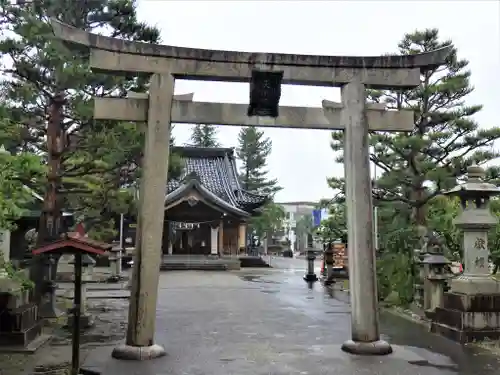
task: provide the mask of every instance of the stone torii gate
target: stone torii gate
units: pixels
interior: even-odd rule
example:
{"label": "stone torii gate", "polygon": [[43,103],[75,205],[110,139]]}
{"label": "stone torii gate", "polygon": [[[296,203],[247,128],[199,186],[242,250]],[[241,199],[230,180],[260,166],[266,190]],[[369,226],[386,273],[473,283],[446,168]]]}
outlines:
{"label": "stone torii gate", "polygon": [[[418,87],[421,71],[443,64],[451,48],[446,48],[423,54],[403,56],[355,57],[321,56],[206,50],[132,42],[93,34],[53,21],[54,34],[72,47],[89,49],[92,70],[113,74],[134,73],[151,74],[149,93],[127,98],[96,98],[94,114],[95,118],[147,122],[143,178],[140,189],[139,220],[126,345],[113,349],[114,358],[143,360],[164,355],[164,348],[154,343],[155,318],[164,207],[158,203],[164,200],[168,162],[171,122],[176,123],[345,130],[345,171],[349,245],[349,260],[352,318],[352,338],[343,344],[343,351],[359,354],[387,354],[392,352],[391,346],[380,339],[378,317],[374,246],[373,241],[373,209],[369,163],[368,131],[413,131],[413,113],[409,111],[387,111],[383,106],[366,104],[365,88],[402,89]],[[250,107],[239,104],[194,102],[187,98],[174,98],[175,78],[217,81],[250,82]],[[323,102],[323,108],[278,107],[281,84],[320,86],[341,86],[342,103]],[[260,102],[265,108],[250,108]]]}

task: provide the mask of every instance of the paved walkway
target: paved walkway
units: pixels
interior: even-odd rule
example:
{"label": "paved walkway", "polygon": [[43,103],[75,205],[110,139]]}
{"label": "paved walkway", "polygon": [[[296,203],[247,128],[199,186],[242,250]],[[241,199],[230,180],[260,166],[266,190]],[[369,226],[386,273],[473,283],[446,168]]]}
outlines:
{"label": "paved walkway", "polygon": [[479,375],[498,374],[498,360],[473,351],[426,332],[423,327],[394,316],[382,316],[383,337],[393,344],[394,354],[383,357],[368,357],[352,356],[341,351],[340,346],[345,339],[349,338],[350,320],[348,298],[342,291],[332,297],[325,293],[319,283],[309,290],[302,279],[303,271],[299,263],[278,260],[275,264],[279,269],[230,272],[170,272],[161,274],[157,315],[156,342],[165,346],[168,356],[145,362],[126,362],[110,359],[111,348],[100,348],[89,355],[84,364],[86,368],[100,369],[103,374],[144,375],[184,374],[189,375],[295,375],[347,375],[351,374],[390,375],[408,374],[419,375]]}

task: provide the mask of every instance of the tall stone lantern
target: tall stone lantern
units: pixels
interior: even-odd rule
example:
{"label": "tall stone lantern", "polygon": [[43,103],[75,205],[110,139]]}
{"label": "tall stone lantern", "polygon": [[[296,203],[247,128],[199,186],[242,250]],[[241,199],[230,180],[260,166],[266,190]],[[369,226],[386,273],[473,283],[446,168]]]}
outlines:
{"label": "tall stone lantern", "polygon": [[491,277],[489,267],[488,231],[498,224],[498,220],[489,210],[490,198],[500,194],[500,189],[490,183],[484,182],[485,171],[480,167],[475,165],[468,168],[467,173],[467,182],[457,186],[445,194],[452,196],[459,196],[463,212],[454,220],[454,224],[463,231],[463,247],[464,271],[462,275],[452,280],[451,287],[452,292],[467,294],[477,294],[500,293],[500,284]]}
{"label": "tall stone lantern", "polygon": [[500,283],[490,275],[489,264],[488,233],[490,229],[497,225],[498,219],[491,214],[489,208],[490,198],[500,194],[500,189],[494,185],[484,181],[484,170],[477,166],[470,166],[467,171],[467,182],[456,187],[449,191],[447,195],[460,197],[462,211],[458,217],[454,220],[454,224],[463,231],[464,270],[463,274],[451,280],[451,290],[443,295],[443,307],[436,307],[431,327],[431,331],[441,334],[456,341],[463,343],[486,339],[500,339]]}

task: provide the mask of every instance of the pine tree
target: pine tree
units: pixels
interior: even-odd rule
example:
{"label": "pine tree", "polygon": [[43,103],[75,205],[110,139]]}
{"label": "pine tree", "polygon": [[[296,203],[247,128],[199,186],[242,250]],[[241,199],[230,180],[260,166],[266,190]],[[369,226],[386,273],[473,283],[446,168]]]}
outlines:
{"label": "pine tree", "polygon": [[267,159],[272,150],[272,143],[270,139],[264,136],[264,132],[259,130],[255,127],[243,127],[240,131],[238,137],[237,157],[241,161],[240,176],[240,180],[244,189],[250,192],[268,196],[270,200],[262,209],[261,215],[253,217],[249,224],[249,230],[261,240],[276,228],[281,227],[285,214],[283,208],[275,204],[272,200],[274,196],[281,188],[277,184],[277,179],[267,179],[268,171],[265,169],[267,165]]}
{"label": "pine tree", "polygon": [[[0,96],[10,119],[8,133],[21,135],[12,139],[8,147],[15,155],[23,151],[35,152],[45,158],[47,152],[46,141],[47,124],[52,118],[50,109],[56,98],[64,98],[62,109],[62,126],[68,141],[61,154],[61,164],[62,185],[58,190],[60,204],[86,219],[86,228],[94,226],[94,236],[106,240],[113,236],[115,206],[125,203],[130,207],[134,206],[130,192],[123,192],[119,187],[135,182],[139,176],[144,142],[143,134],[136,124],[116,121],[97,121],[93,119],[93,96],[124,96],[129,91],[147,91],[148,77],[128,76],[120,77],[94,73],[89,69],[87,51],[76,52],[68,50],[62,42],[54,38],[49,18],[53,17],[72,26],[88,31],[107,34],[116,38],[154,43],[160,42],[160,31],[137,20],[136,2],[132,0],[96,0],[80,1],[42,0],[21,2],[1,1],[0,6],[0,52],[3,56],[1,69]],[[37,261],[32,268],[32,276],[36,285],[35,295],[39,298],[42,292],[43,263]],[[44,182],[37,189],[43,191],[48,184]]]}
{"label": "pine tree", "polygon": [[[388,108],[399,109],[411,109],[415,111],[415,123],[414,130],[407,134],[378,133],[370,135],[370,143],[373,148],[370,158],[382,175],[376,181],[375,197],[382,202],[393,202],[393,212],[406,213],[407,220],[412,220],[418,225],[426,226],[427,203],[434,197],[456,184],[458,178],[463,177],[467,167],[474,163],[483,164],[499,156],[492,148],[493,142],[500,137],[500,127],[480,128],[472,117],[482,109],[481,105],[465,105],[466,96],[474,90],[470,83],[471,72],[467,69],[468,61],[458,57],[457,50],[453,49],[445,65],[422,73],[420,87],[412,90],[400,91],[368,91],[368,101],[387,103]],[[423,53],[451,44],[450,40],[440,41],[438,29],[428,29],[406,34],[398,46],[401,55]],[[343,138],[341,132],[333,132],[332,137],[332,150],[339,151],[343,150]],[[343,189],[343,180],[333,178],[328,181],[333,188]]]}
{"label": "pine tree", "polygon": [[265,169],[267,165],[267,159],[272,150],[272,141],[268,138],[264,137],[264,132],[259,130],[255,127],[243,127],[240,131],[238,137],[237,157],[241,161],[242,165],[240,171],[240,179],[244,188],[248,191],[265,195],[273,195],[282,188],[277,186],[277,179],[267,179],[268,171]]}
{"label": "pine tree", "polygon": [[[11,133],[22,135],[11,139],[8,149],[12,152],[31,151],[44,156],[47,150],[45,136],[50,104],[57,93],[62,93],[65,101],[63,108],[63,127],[69,141],[62,154],[62,187],[59,191],[64,197],[66,208],[85,216],[87,228],[95,227],[96,236],[104,238],[112,236],[106,231],[114,227],[112,220],[115,206],[126,203],[132,210],[133,206],[130,194],[120,191],[121,186],[134,184],[139,177],[144,141],[142,133],[135,123],[112,121],[97,121],[92,118],[93,110],[92,96],[123,96],[128,91],[147,92],[148,78],[129,76],[121,77],[92,73],[89,68],[86,54],[70,51],[59,41],[54,38],[48,17],[54,17],[65,23],[87,31],[102,33],[123,39],[155,43],[160,43],[160,31],[137,20],[135,0],[94,0],[82,2],[51,0],[24,3],[20,5],[2,1],[0,12],[0,26],[5,38],[0,41],[0,53],[6,56],[2,70],[4,78],[1,82],[0,99],[5,102],[12,126]],[[171,160],[169,171],[172,176],[179,172],[179,158],[173,156]],[[41,193],[45,187],[41,185],[37,188]]]}
{"label": "pine tree", "polygon": [[193,129],[192,134],[190,139],[193,146],[198,147],[219,147],[220,145],[217,139],[217,129],[214,125],[198,124]]}

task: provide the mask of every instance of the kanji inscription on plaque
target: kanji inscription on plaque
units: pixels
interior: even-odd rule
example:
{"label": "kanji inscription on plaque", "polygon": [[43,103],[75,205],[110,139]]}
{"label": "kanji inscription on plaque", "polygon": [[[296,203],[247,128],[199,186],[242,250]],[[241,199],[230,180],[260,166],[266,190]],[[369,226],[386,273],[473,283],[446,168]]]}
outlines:
{"label": "kanji inscription on plaque", "polygon": [[479,268],[484,268],[486,264],[485,258],[483,257],[476,257],[475,262],[475,266]]}
{"label": "kanji inscription on plaque", "polygon": [[464,261],[465,265],[464,274],[485,274],[489,273],[489,255],[487,237],[487,232],[473,231],[475,232],[468,232],[464,233]]}
{"label": "kanji inscription on plaque", "polygon": [[486,242],[484,238],[479,237],[475,239],[474,248],[476,249],[486,249]]}

